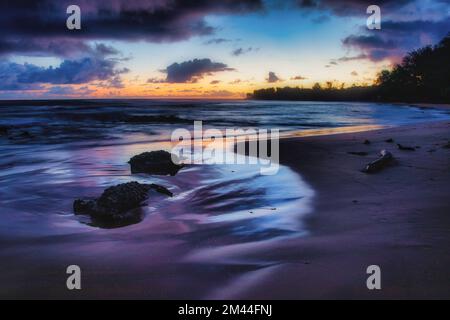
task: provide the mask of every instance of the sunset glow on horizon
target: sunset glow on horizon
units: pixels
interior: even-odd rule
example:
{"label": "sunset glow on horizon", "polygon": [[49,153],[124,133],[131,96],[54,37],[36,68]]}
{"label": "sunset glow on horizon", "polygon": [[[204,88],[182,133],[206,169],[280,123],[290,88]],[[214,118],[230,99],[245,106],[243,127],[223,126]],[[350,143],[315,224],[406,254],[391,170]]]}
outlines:
{"label": "sunset glow on horizon", "polygon": [[[335,87],[372,84],[381,70],[389,68],[407,52],[422,46],[436,43],[450,29],[449,14],[444,3],[438,0],[418,1],[379,1],[382,12],[382,30],[368,30],[366,26],[368,4],[350,0],[335,2],[325,0],[280,2],[275,0],[222,1],[214,4],[202,0],[194,5],[187,1],[113,1],[107,9],[107,4],[99,1],[77,1],[81,11],[82,30],[67,30],[65,25],[67,1],[45,0],[36,5],[29,1],[20,1],[36,8],[21,13],[19,4],[16,10],[2,10],[0,45],[2,58],[0,65],[0,99],[99,98],[173,98],[240,99],[257,89],[284,86],[310,88],[316,83],[332,82]],[[130,16],[126,22],[123,18],[124,14]],[[26,21],[18,26],[16,20]],[[26,20],[20,14],[26,14]]]}

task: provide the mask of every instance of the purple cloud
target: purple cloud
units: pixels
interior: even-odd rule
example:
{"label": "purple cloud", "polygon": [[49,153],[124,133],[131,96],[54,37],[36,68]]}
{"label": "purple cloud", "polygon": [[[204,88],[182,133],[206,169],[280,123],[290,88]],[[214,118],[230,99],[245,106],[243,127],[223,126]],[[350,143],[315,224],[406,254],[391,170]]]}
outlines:
{"label": "purple cloud", "polygon": [[209,59],[195,59],[193,60],[187,61],[180,63],[174,63],[166,68],[166,69],[163,71],[167,73],[166,82],[171,83],[180,83],[195,82],[202,78],[206,75],[210,75],[217,72],[228,71],[232,71],[236,69],[230,68],[225,64],[216,62],[213,62]]}
{"label": "purple cloud", "polygon": [[[77,4],[81,8],[82,16],[82,29],[75,31],[68,30],[64,25],[67,17],[66,8],[74,2],[66,0],[18,0],[0,2],[0,29],[3,30],[0,36],[0,54],[46,55],[57,55],[66,56],[75,50],[84,51],[85,41],[92,40],[123,40],[128,41],[143,40],[153,42],[176,41],[187,39],[193,36],[213,34],[214,29],[204,20],[208,14],[221,14],[255,12],[263,9],[262,0],[225,0],[221,1],[199,0],[194,1],[176,0],[141,1],[137,0],[114,0],[110,1],[90,0],[78,0]],[[66,44],[60,48],[57,46],[62,40]]]}
{"label": "purple cloud", "polygon": [[351,0],[342,0],[338,1],[334,0],[297,0],[297,4],[301,9],[312,10],[326,11],[330,11],[337,15],[344,16],[348,16],[365,14],[367,7],[372,4],[375,4],[381,7],[390,11],[403,7],[411,3],[415,2],[415,0],[379,0],[374,3],[369,2],[371,1]]}
{"label": "purple cloud", "polygon": [[371,33],[367,30],[362,30],[360,34],[347,36],[342,42],[345,47],[355,49],[362,52],[354,58],[365,57],[373,61],[378,61],[386,59],[396,62],[407,52],[431,44],[436,43],[446,35],[450,29],[450,19],[445,19],[436,21],[429,20],[399,21],[393,21],[389,20],[382,23],[382,31],[375,34]]}
{"label": "purple cloud", "polygon": [[50,88],[45,92],[45,93],[52,96],[59,96],[63,97],[70,96],[77,96],[81,95],[86,96],[90,95],[96,92],[95,90],[92,90],[85,86],[78,88],[74,88],[70,86],[54,86]]}
{"label": "purple cloud", "polygon": [[79,84],[86,83],[97,80],[105,81],[109,81],[117,83],[119,81],[118,76],[129,71],[126,69],[120,69],[116,68],[117,61],[109,59],[87,57],[79,60],[64,60],[59,66],[55,67],[51,66],[47,68],[34,65],[29,63],[21,64],[10,62],[4,62],[0,63],[0,90],[24,90],[39,84]]}

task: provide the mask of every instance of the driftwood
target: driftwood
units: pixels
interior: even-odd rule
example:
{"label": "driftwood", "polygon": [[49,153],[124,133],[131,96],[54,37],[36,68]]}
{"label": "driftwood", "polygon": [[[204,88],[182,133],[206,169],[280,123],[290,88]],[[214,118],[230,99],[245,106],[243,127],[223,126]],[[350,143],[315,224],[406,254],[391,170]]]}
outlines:
{"label": "driftwood", "polygon": [[415,148],[414,147],[404,146],[400,144],[397,144],[399,150],[408,151],[415,151]]}
{"label": "driftwood", "polygon": [[392,162],[394,158],[392,154],[389,151],[383,150],[380,153],[380,158],[368,164],[362,171],[365,173],[373,173],[379,171],[387,166]]}

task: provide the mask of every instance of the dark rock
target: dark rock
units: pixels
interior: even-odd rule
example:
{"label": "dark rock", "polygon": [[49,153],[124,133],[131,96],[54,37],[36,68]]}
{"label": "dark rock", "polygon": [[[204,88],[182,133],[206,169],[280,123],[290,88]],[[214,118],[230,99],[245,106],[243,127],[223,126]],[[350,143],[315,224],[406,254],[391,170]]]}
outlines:
{"label": "dark rock", "polygon": [[130,164],[132,173],[145,173],[159,175],[169,175],[173,176],[184,166],[176,164],[172,162],[172,155],[179,163],[177,156],[173,155],[166,151],[161,150],[159,151],[146,152],[136,156],[132,157],[128,163]]}
{"label": "dark rock", "polygon": [[372,143],[370,141],[366,139],[364,142],[365,145],[369,145]]}
{"label": "dark rock", "polygon": [[147,199],[149,190],[153,189],[166,195],[172,196],[172,193],[164,187],[154,184],[141,184],[137,182],[130,182],[107,188],[98,199],[88,198],[75,200],[73,205],[74,213],[89,215],[94,219],[99,226],[106,225],[113,227],[123,226],[140,221],[141,216],[141,212],[133,212],[132,210],[140,207],[142,203]]}
{"label": "dark rock", "polygon": [[151,188],[160,193],[166,195],[170,197],[173,197],[173,193],[171,191],[164,187],[159,185],[153,184],[151,184],[150,187]]}
{"label": "dark rock", "polygon": [[392,143],[395,141],[391,138],[388,139],[384,141],[388,143]]}
{"label": "dark rock", "polygon": [[447,142],[447,144],[445,144],[442,148],[450,149],[450,142]]}
{"label": "dark rock", "polygon": [[127,211],[140,206],[140,204],[148,198],[149,185],[140,184],[136,182],[129,182],[131,183],[122,184],[115,186],[107,188],[103,193],[97,200],[97,206],[102,210],[98,210],[100,214],[106,213],[108,215],[116,215]]}
{"label": "dark rock", "polygon": [[78,214],[88,214],[92,212],[95,212],[96,208],[96,199],[78,199],[74,201],[73,208],[75,213]]}
{"label": "dark rock", "polygon": [[393,155],[389,152],[385,150],[380,151],[380,158],[368,164],[362,171],[365,173],[373,173],[381,170],[390,164],[391,164],[394,159]]}
{"label": "dark rock", "polygon": [[415,151],[415,148],[414,147],[404,146],[400,144],[397,144],[399,150],[408,151]]}
{"label": "dark rock", "polygon": [[360,156],[367,156],[368,154],[368,152],[348,152],[348,154]]}

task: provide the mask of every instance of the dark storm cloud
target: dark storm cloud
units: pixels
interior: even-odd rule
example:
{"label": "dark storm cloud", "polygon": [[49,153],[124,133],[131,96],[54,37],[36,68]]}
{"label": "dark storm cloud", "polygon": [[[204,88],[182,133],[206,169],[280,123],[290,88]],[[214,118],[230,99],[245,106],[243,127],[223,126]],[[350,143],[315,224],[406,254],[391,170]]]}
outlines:
{"label": "dark storm cloud", "polygon": [[331,11],[335,14],[343,16],[358,15],[365,14],[367,7],[373,4],[375,4],[383,8],[383,9],[392,10],[402,7],[410,3],[416,2],[413,0],[378,0],[374,3],[373,1],[355,0],[338,0],[340,1],[332,0],[297,0],[297,4],[300,8],[304,9],[317,10],[324,10]]}
{"label": "dark storm cloud", "polygon": [[[82,29],[73,31],[66,29],[66,9],[74,1],[62,0],[15,0],[15,1],[0,1],[0,28],[3,32],[0,36],[0,53],[14,53],[38,55],[60,55],[65,56],[70,52],[77,49],[84,50],[82,41],[107,39],[120,40],[142,40],[154,42],[173,41],[187,39],[193,36],[211,34],[215,30],[204,21],[205,16],[209,14],[224,14],[233,13],[237,14],[262,10],[262,0],[224,0],[220,1],[200,0],[157,0],[153,1],[123,0],[102,1],[98,0],[80,0],[76,2],[81,8]],[[65,41],[59,49],[54,46],[61,41]]]}
{"label": "dark storm cloud", "polygon": [[439,42],[450,30],[450,19],[433,21],[431,20],[395,21],[389,20],[382,23],[382,32],[375,33],[364,30],[359,34],[346,37],[342,42],[345,47],[359,50],[363,53],[353,58],[346,61],[367,58],[373,61],[379,61],[385,59],[396,61],[407,52],[423,46]]}
{"label": "dark storm cloud", "polygon": [[4,62],[0,63],[0,90],[24,90],[39,84],[80,84],[90,82],[96,80],[107,81],[114,84],[118,84],[120,80],[119,75],[129,71],[126,69],[116,69],[116,61],[100,58],[87,57],[79,60],[65,60],[57,67],[50,67],[46,68],[27,63],[21,64],[10,62]]}
{"label": "dark storm cloud", "polygon": [[195,59],[193,60],[187,61],[180,63],[174,63],[166,68],[166,69],[163,71],[167,73],[166,82],[171,83],[180,83],[195,82],[202,78],[206,75],[210,75],[217,72],[228,71],[233,71],[233,68],[229,68],[226,64],[222,63],[214,62],[209,59]]}
{"label": "dark storm cloud", "polygon": [[32,56],[58,56],[69,57],[82,51],[85,52],[92,50],[89,46],[82,41],[74,39],[70,40],[60,39],[56,40],[48,39],[28,39],[24,38],[16,39],[2,38],[5,36],[0,36],[0,55],[10,54],[14,54]]}
{"label": "dark storm cloud", "polygon": [[377,35],[353,35],[346,37],[343,41],[344,46],[351,47],[355,47],[363,49],[384,48],[395,48],[395,43],[391,40],[385,40]]}

